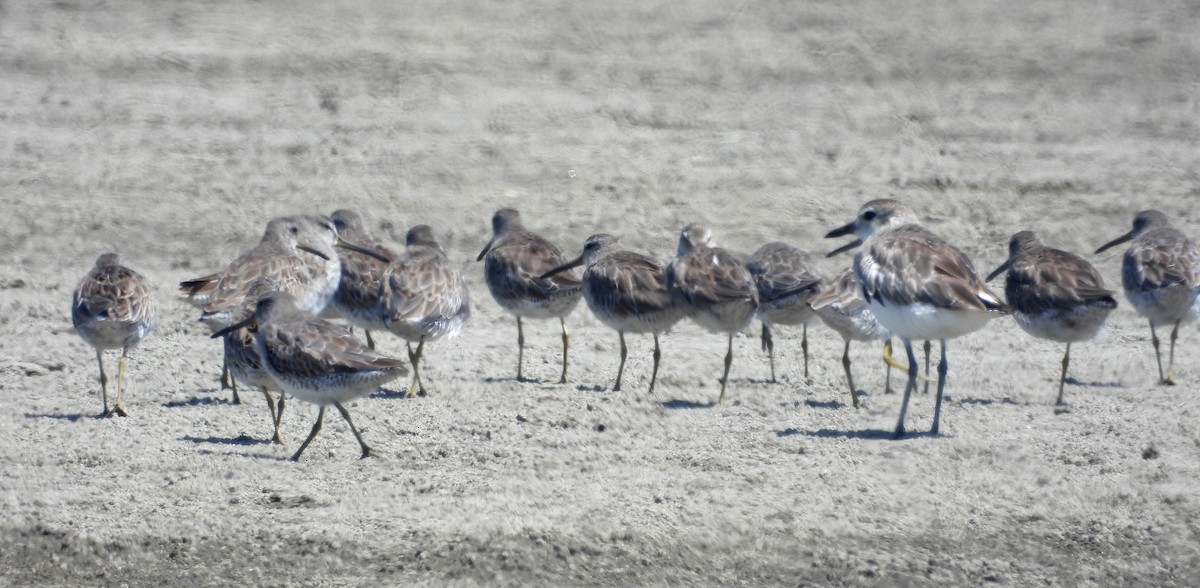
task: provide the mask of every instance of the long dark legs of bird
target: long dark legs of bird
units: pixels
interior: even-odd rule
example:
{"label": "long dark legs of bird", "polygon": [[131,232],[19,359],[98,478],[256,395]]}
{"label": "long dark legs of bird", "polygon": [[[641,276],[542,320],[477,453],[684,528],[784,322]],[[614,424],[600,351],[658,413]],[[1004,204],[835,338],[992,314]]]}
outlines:
{"label": "long dark legs of bird", "polygon": [[860,404],[857,392],[853,380],[851,370],[850,347],[851,339],[845,339],[844,353],[842,359],[842,364],[844,368],[847,380],[850,390],[850,394],[854,408],[859,408]]}
{"label": "long dark legs of bird", "polygon": [[937,395],[935,405],[935,412],[933,422],[931,429],[931,434],[935,435],[939,434],[940,415],[944,394],[944,388],[946,377],[948,370],[948,363],[946,355],[946,339],[940,339],[940,360],[938,364],[938,380]]}
{"label": "long dark legs of bird", "polygon": [[625,365],[627,353],[627,348],[623,332],[619,332],[620,350],[620,359],[617,377],[612,391],[620,391],[623,372]]}
{"label": "long dark legs of bird", "polygon": [[[892,365],[885,362],[886,366],[885,377],[885,394],[893,394],[894,392],[891,385],[891,375]],[[889,339],[885,342],[885,346],[890,349],[891,345],[891,339]],[[887,354],[890,355],[890,350]]]}
{"label": "long dark legs of bird", "polygon": [[1163,383],[1167,385],[1175,385],[1175,383],[1173,372],[1174,350],[1179,328],[1181,321],[1176,321],[1176,322],[1171,333],[1168,368]]}
{"label": "long dark legs of bird", "polygon": [[371,331],[364,329],[365,336],[369,350],[375,350],[375,344],[371,335]]}
{"label": "long dark legs of bird", "polygon": [[1154,325],[1151,321],[1150,325],[1152,336],[1151,340],[1154,348],[1160,379],[1160,384],[1166,384],[1166,379],[1162,366],[1160,351],[1160,342],[1157,336]]}
{"label": "long dark legs of bird", "polygon": [[109,417],[113,415],[109,411],[107,401],[107,377],[104,370],[103,359],[103,352],[97,348],[96,355],[99,368],[99,380],[101,384],[103,409],[99,416],[102,417]]}
{"label": "long dark legs of bird", "polygon": [[[809,375],[809,361],[808,352],[809,350],[807,336],[807,323],[802,326],[802,339],[801,343],[804,365],[804,376],[807,385],[811,383]],[[773,377],[772,379],[774,382],[774,371],[772,370]]]}
{"label": "long dark legs of bird", "polygon": [[776,382],[775,364],[773,354],[773,340],[771,331],[769,325],[765,321],[762,325],[761,341],[763,350],[768,354],[770,367],[771,379],[772,384]]}
{"label": "long dark legs of bird", "polygon": [[413,398],[418,394],[425,395],[426,391],[420,378],[419,365],[421,359],[423,355],[423,350],[424,338],[419,341],[415,353],[410,344],[406,342],[410,362],[413,368],[414,376],[413,382],[410,385],[406,397]]}
{"label": "long dark legs of bird", "polygon": [[732,344],[733,334],[731,333],[728,337],[728,348],[724,363],[724,372],[721,381],[721,390],[718,401],[718,404],[723,403],[733,356],[732,351]]}
{"label": "long dark legs of bird", "polygon": [[1068,371],[1069,361],[1070,343],[1067,343],[1066,350],[1062,362],[1062,368],[1058,390],[1058,396],[1056,401],[1056,405],[1063,406],[1066,404],[1064,400],[1064,384]]}
{"label": "long dark legs of bird", "polygon": [[[283,445],[284,443],[279,432],[279,418],[276,407],[276,403],[270,393],[266,388],[261,388],[269,409],[274,430],[272,441],[277,444]],[[280,406],[282,406],[282,396],[281,398]]]}
{"label": "long dark legs of bird", "polygon": [[930,371],[931,345],[931,341],[925,340],[923,344],[924,356],[924,373],[927,379],[923,384],[922,394],[928,394],[929,383],[928,379]]}
{"label": "long dark legs of bird", "polygon": [[365,443],[360,433],[354,425],[352,421],[349,413],[340,403],[334,402],[334,405],[346,421],[360,445],[362,451],[361,458],[365,458],[373,456],[372,450]]}
{"label": "long dark legs of bird", "polygon": [[917,374],[919,369],[916,357],[913,351],[911,339],[902,338],[909,361],[908,366],[908,377],[903,396],[899,419],[892,438],[901,438],[905,433],[905,419],[910,398],[913,391],[916,387]]}
{"label": "long dark legs of bird", "polygon": [[516,377],[517,381],[524,381],[522,370],[523,360],[523,352],[524,344],[523,327],[521,317],[517,316],[518,338],[518,356],[517,375]]}
{"label": "long dark legs of bird", "polygon": [[653,356],[653,362],[652,375],[648,393],[653,393],[660,362],[661,358],[661,352],[659,344],[659,337],[657,332],[653,334],[655,345]]}
{"label": "long dark legs of bird", "polygon": [[278,400],[274,423],[276,431],[277,442],[282,445],[284,443],[281,436],[279,436],[278,432],[282,419],[282,415],[284,411],[286,395],[282,392],[280,392],[279,400]]}
{"label": "long dark legs of bird", "polygon": [[562,368],[562,372],[559,383],[564,385],[567,381],[568,361],[569,340],[570,340],[568,329],[565,325],[565,320],[560,317],[560,323],[562,330],[563,353]]}
{"label": "long dark legs of bird", "polygon": [[228,367],[228,363],[223,359],[221,379],[221,390],[232,389],[232,397],[231,404],[238,405],[242,403],[239,393],[236,387],[236,383],[232,374]]}
{"label": "long dark legs of bird", "polygon": [[298,449],[296,453],[291,457],[291,461],[298,461],[301,455],[321,429],[325,406],[321,405],[318,412],[317,418],[308,436]]}

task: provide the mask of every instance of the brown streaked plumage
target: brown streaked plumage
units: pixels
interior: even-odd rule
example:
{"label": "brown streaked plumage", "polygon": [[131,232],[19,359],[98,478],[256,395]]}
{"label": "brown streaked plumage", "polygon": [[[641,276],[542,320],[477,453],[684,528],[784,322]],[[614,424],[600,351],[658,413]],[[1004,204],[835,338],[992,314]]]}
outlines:
{"label": "brown streaked plumage", "polygon": [[819,291],[821,284],[821,273],[810,253],[782,242],[771,242],[762,246],[747,259],[746,265],[753,277],[759,296],[757,315],[762,323],[762,336],[763,350],[768,353],[771,371],[771,381],[776,382],[771,325],[802,325],[801,347],[803,356],[805,381],[809,381],[807,326],[816,316],[808,302]]}
{"label": "brown streaked plumage", "polygon": [[581,280],[572,272],[562,272],[546,278],[541,277],[568,261],[558,247],[536,234],[525,229],[518,211],[511,208],[497,210],[492,219],[493,236],[476,259],[484,261],[485,279],[494,300],[505,310],[517,318],[519,351],[518,355],[517,380],[523,380],[522,364],[524,343],[522,318],[559,318],[562,330],[563,354],[560,383],[566,383],[568,361],[569,337],[564,318],[578,305],[581,295]]}
{"label": "brown streaked plumage", "polygon": [[415,378],[408,391],[408,397],[426,393],[418,371],[425,342],[457,335],[470,317],[470,300],[465,279],[443,251],[427,225],[418,225],[411,228],[406,235],[406,250],[387,267],[381,279],[381,289],[377,299],[377,313],[386,329],[409,342],[418,342],[415,352],[409,347],[409,356]]}
{"label": "brown streaked plumage", "polygon": [[[113,415],[128,416],[123,404],[124,376],[128,353],[138,345],[155,325],[156,309],[147,280],[135,271],[121,265],[117,253],[106,253],[97,258],[93,267],[85,276],[74,291],[72,305],[72,323],[82,338],[95,349],[100,375],[103,409],[101,416],[108,417]],[[122,349],[118,365],[117,397],[111,411],[107,403],[107,379],[103,365],[103,350]]]}
{"label": "brown streaked plumage", "polygon": [[855,274],[864,300],[880,324],[903,340],[909,360],[909,374],[895,435],[900,438],[905,432],[904,422],[911,393],[915,388],[918,369],[912,346],[913,339],[939,340],[941,345],[937,396],[931,433],[938,434],[947,367],[946,340],[978,330],[992,319],[1009,313],[1008,307],[982,282],[969,258],[961,251],[922,226],[909,208],[896,200],[881,199],[868,202],[861,207],[854,221],[827,234],[830,238],[854,233],[862,245],[854,261]]}
{"label": "brown streaked plumage", "polygon": [[675,302],[683,307],[698,324],[712,332],[725,333],[728,339],[720,395],[717,403],[723,403],[732,357],[732,340],[734,335],[749,326],[758,305],[758,292],[750,273],[741,259],[730,251],[716,247],[706,226],[700,223],[692,223],[682,228],[676,257],[666,268],[667,288]]}
{"label": "brown streaked plumage", "polygon": [[290,295],[285,292],[276,292],[258,300],[254,316],[215,333],[213,337],[223,336],[237,329],[255,324],[255,347],[262,366],[286,394],[320,406],[317,419],[308,437],[292,457],[294,461],[298,459],[321,428],[325,406],[333,404],[346,420],[359,443],[364,458],[372,455],[342,403],[364,396],[381,385],[407,374],[404,362],[378,354],[356,339],[346,328],[326,321],[298,308]]}
{"label": "brown streaked plumage", "polygon": [[[1172,226],[1167,216],[1157,210],[1145,210],[1136,214],[1131,231],[1096,249],[1097,254],[1116,245],[1132,241],[1123,258],[1122,269],[1122,283],[1127,300],[1150,324],[1161,384],[1175,385],[1173,369],[1174,349],[1180,325],[1200,319],[1200,247]],[[1173,325],[1170,341],[1170,354],[1168,368],[1164,374],[1162,366],[1159,341],[1155,326]]]}
{"label": "brown streaked plumage", "polygon": [[594,234],[585,240],[583,252],[580,257],[551,271],[551,275],[582,265],[586,267],[582,277],[583,296],[595,316],[603,323],[618,332],[620,344],[620,361],[614,391],[620,390],[627,353],[625,333],[651,333],[654,339],[653,366],[648,393],[653,393],[661,357],[659,335],[667,330],[686,315],[685,309],[677,304],[667,291],[665,269],[651,257],[623,249],[617,237],[606,234]]}
{"label": "brown streaked plumage", "polygon": [[988,282],[1006,270],[1005,297],[1019,326],[1032,336],[1066,344],[1058,390],[1057,405],[1064,405],[1064,385],[1068,370],[1071,344],[1094,338],[1108,316],[1117,306],[1111,291],[1104,288],[1102,277],[1090,263],[1069,252],[1046,247],[1032,230],[1015,233],[1010,240],[1008,259],[987,277]]}
{"label": "brown streaked plumage", "polygon": [[[235,393],[237,382],[260,389],[263,393],[269,409],[273,428],[272,442],[284,445],[279,429],[285,404],[285,396],[279,386],[263,367],[254,343],[255,330],[252,324],[227,332],[222,338],[224,349],[224,359],[231,376],[230,381]],[[268,277],[260,277],[252,283],[242,307],[234,319],[239,323],[252,319],[259,299],[278,291],[278,285]],[[272,390],[280,394],[277,406],[271,394]]]}
{"label": "brown streaked plumage", "polygon": [[[816,313],[825,324],[839,333],[845,342],[842,363],[849,387],[853,406],[859,409],[860,403],[857,390],[852,377],[849,350],[851,341],[872,341],[879,340],[890,341],[891,333],[881,326],[860,295],[861,289],[855,280],[854,268],[850,267],[822,286],[820,292],[811,298],[809,303]],[[886,366],[885,393],[891,393],[890,380],[891,363]]]}
{"label": "brown streaked plumage", "polygon": [[331,216],[339,238],[360,247],[372,250],[378,257],[340,247],[338,253],[341,263],[341,274],[337,289],[326,313],[344,318],[349,324],[363,329],[369,348],[374,349],[374,342],[371,336],[371,330],[378,330],[386,328],[377,312],[383,277],[389,263],[378,258],[396,259],[397,254],[374,238],[368,230],[362,216],[357,211],[342,209],[334,212]]}

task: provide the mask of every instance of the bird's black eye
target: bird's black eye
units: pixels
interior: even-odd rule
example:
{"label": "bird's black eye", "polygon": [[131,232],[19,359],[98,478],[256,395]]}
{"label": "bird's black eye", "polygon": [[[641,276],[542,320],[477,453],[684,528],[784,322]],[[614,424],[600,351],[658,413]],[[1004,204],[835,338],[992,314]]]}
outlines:
{"label": "bird's black eye", "polygon": [[289,229],[292,234],[298,234],[298,228],[295,226],[291,226],[290,229]]}
{"label": "bird's black eye", "polygon": [[870,221],[876,218],[877,214],[874,210],[869,210],[864,212],[861,216],[863,220]]}

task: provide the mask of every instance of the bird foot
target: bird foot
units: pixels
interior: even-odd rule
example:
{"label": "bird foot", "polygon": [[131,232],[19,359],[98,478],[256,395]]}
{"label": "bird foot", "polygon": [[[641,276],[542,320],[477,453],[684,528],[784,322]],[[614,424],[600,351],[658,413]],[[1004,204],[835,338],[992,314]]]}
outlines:
{"label": "bird foot", "polygon": [[123,407],[116,404],[113,408],[105,412],[102,416],[105,418],[110,418],[114,416],[127,417],[127,413]]}
{"label": "bird foot", "polygon": [[272,443],[282,446],[287,444],[285,442],[279,433],[275,433],[272,439]]}
{"label": "bird foot", "polygon": [[1168,376],[1161,381],[1160,380],[1160,385],[1167,386],[1173,386],[1177,384],[1172,376]]}
{"label": "bird foot", "polygon": [[893,439],[899,439],[903,438],[906,432],[905,428],[902,426],[898,426],[895,430],[892,436]]}
{"label": "bird foot", "polygon": [[360,459],[373,458],[379,458],[380,456],[378,453],[368,447],[364,446],[362,452]]}

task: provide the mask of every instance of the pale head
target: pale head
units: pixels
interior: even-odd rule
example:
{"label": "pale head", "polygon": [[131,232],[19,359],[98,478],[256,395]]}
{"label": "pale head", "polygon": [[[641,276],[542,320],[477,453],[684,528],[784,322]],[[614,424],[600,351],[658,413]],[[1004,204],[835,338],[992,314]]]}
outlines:
{"label": "pale head", "polygon": [[[248,315],[244,319],[226,327],[212,334],[210,338],[218,338],[242,328],[254,325],[261,325],[275,318],[305,312],[298,309],[292,296],[276,289],[268,283],[257,283],[259,293],[267,290],[265,294],[255,297],[247,296],[244,308]],[[249,312],[252,307],[254,312]]]}
{"label": "pale head", "polygon": [[347,209],[341,209],[332,213],[330,217],[338,237],[353,243],[360,243],[366,241],[367,234],[365,221],[361,215],[356,211]]}
{"label": "pale head", "polygon": [[683,227],[681,231],[677,251],[677,256],[682,256],[699,247],[715,247],[716,245],[711,232],[703,223],[697,222],[693,222]]}
{"label": "pale head", "polygon": [[910,208],[898,201],[890,199],[876,199],[863,204],[853,221],[827,233],[826,238],[834,238],[852,234],[858,237],[853,241],[828,253],[826,257],[831,257],[845,251],[856,248],[873,235],[885,232],[894,228],[911,224],[919,224],[919,220]]}
{"label": "pale head", "polygon": [[335,247],[338,241],[338,233],[333,221],[328,217],[320,215],[306,215],[300,218],[296,247],[314,254],[327,260],[337,258]]}
{"label": "pale head", "polygon": [[1133,221],[1133,227],[1131,231],[1103,245],[1094,252],[1099,253],[1117,245],[1130,241],[1154,229],[1163,228],[1169,228],[1171,224],[1167,216],[1162,212],[1155,210],[1143,210],[1136,214]]}
{"label": "pale head", "polygon": [[621,249],[619,238],[609,234],[595,234],[590,236],[585,240],[582,257],[583,264],[589,266],[594,264],[599,260]]}

